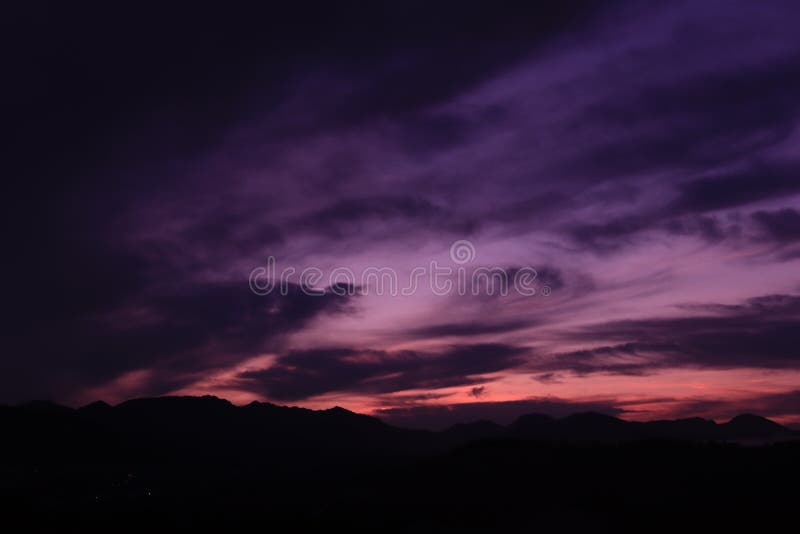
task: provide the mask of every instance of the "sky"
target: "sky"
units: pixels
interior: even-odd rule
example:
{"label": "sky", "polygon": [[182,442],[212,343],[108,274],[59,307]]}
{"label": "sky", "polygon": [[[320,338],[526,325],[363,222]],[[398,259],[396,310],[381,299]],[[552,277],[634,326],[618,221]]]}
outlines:
{"label": "sky", "polygon": [[[220,6],[36,2],[9,8],[2,25],[9,46],[3,210],[4,331],[0,375],[0,403],[47,399],[76,406],[100,399],[113,403],[142,396],[213,394],[243,405],[254,400],[317,408],[341,406],[405,426],[434,428],[481,418],[506,423],[527,412],[565,415],[589,409],[634,420],[701,416],[721,420],[749,411],[800,427],[800,43],[795,2],[560,2],[549,5],[456,2],[294,3],[290,6]],[[434,262],[453,284],[490,268],[514,282],[506,295],[478,282],[476,291],[443,291],[423,282],[412,291],[380,291],[381,279],[362,276],[372,268],[394,273],[402,288],[418,268],[431,272]],[[288,267],[296,271],[270,293],[253,289]],[[515,290],[521,273],[528,273],[527,292]],[[299,277],[309,267],[321,274],[314,280]]]}

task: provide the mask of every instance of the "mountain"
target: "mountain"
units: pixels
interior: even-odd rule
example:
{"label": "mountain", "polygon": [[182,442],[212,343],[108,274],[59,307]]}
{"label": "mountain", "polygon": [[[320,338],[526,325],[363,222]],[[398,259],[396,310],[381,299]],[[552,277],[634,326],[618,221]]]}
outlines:
{"label": "mountain", "polygon": [[655,438],[686,440],[710,440],[719,439],[720,435],[719,425],[711,420],[696,417],[674,420],[663,420],[641,423],[645,434]]}
{"label": "mountain", "polygon": [[720,426],[722,435],[728,439],[747,438],[769,438],[788,434],[789,430],[781,425],[766,418],[751,414],[742,414],[735,417],[728,422]]}
{"label": "mountain", "polygon": [[526,414],[516,419],[508,428],[508,433],[514,437],[532,439],[544,439],[549,437],[553,437],[557,423],[556,419],[546,415],[538,414]]}
{"label": "mountain", "polygon": [[377,455],[438,451],[475,441],[506,438],[559,442],[624,442],[659,439],[697,441],[777,440],[790,439],[798,435],[781,425],[757,415],[744,414],[722,424],[699,418],[643,422],[631,422],[600,413],[581,413],[558,419],[543,414],[527,414],[505,427],[488,421],[456,425],[440,432],[403,429],[389,425],[376,418],[337,407],[326,410],[314,410],[256,402],[241,407],[213,396],[196,397],[166,397],[135,399],[113,406],[98,401],[76,410],[47,402],[35,402],[0,410],[0,419],[9,437],[2,446],[24,452],[40,449],[42,442],[58,439],[88,454],[97,449],[97,443],[116,443],[126,449],[167,457],[177,456],[222,457],[236,450],[236,456],[258,455],[261,451],[274,450],[290,456],[301,454],[355,456],[362,454]]}
{"label": "mountain", "polygon": [[572,415],[560,420],[558,425],[559,437],[571,441],[608,441],[617,442],[634,440],[642,437],[639,426],[608,415],[590,412]]}
{"label": "mountain", "polygon": [[463,423],[454,425],[438,433],[439,439],[448,445],[454,446],[475,441],[502,437],[506,435],[506,428],[494,422],[482,420],[470,423]]}
{"label": "mountain", "polygon": [[99,426],[131,448],[169,457],[176,455],[220,458],[233,454],[236,458],[263,457],[263,451],[280,451],[280,455],[297,456],[312,453],[320,457],[335,454],[349,456],[365,453],[377,455],[428,449],[430,445],[430,433],[396,428],[386,424],[378,419],[337,407],[326,410],[314,410],[256,402],[241,407],[213,396],[196,397],[163,397],[129,400],[113,407],[96,403],[68,412],[75,421],[87,421]]}
{"label": "mountain", "polygon": [[[556,530],[560,532],[631,532],[657,517],[649,530],[673,532],[691,523],[695,530],[761,529],[785,522],[779,512],[792,509],[794,494],[784,491],[785,481],[800,476],[798,435],[767,419],[747,414],[722,424],[697,418],[673,421],[629,422],[599,413],[582,413],[559,419],[539,414],[524,415],[506,427],[487,421],[457,425],[439,432],[402,429],[340,407],[315,410],[256,402],[241,407],[211,396],[138,399],[115,405],[96,402],[75,410],[46,402],[0,408],[0,512],[9,524],[22,520],[31,532],[83,531],[140,532],[144,531],[273,530],[283,532],[328,532],[335,528],[348,532],[478,532]],[[774,445],[745,447],[728,442],[755,438]],[[728,506],[736,514],[718,514]]]}

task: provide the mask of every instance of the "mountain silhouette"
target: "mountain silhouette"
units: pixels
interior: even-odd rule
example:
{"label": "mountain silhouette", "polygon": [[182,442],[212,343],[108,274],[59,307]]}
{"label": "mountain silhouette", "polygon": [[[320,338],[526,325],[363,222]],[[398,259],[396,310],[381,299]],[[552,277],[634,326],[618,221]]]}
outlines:
{"label": "mountain silhouette", "polygon": [[728,422],[722,425],[722,434],[730,439],[743,438],[767,438],[784,435],[788,434],[788,429],[775,422],[763,417],[751,414],[742,414],[735,417]]}
{"label": "mountain silhouette", "polygon": [[546,415],[538,414],[528,414],[518,417],[508,428],[508,432],[512,435],[517,437],[533,439],[542,439],[555,436],[556,419]]}
{"label": "mountain silhouette", "polygon": [[303,456],[321,459],[336,455],[342,458],[353,458],[365,454],[371,458],[407,452],[417,454],[440,451],[472,442],[491,439],[518,439],[553,442],[619,443],[648,440],[716,441],[725,442],[753,439],[771,441],[797,438],[798,434],[768,419],[750,414],[740,415],[723,424],[699,418],[645,422],[631,422],[600,413],[581,413],[558,419],[543,414],[527,414],[505,427],[488,421],[457,425],[438,432],[398,428],[373,417],[337,407],[326,410],[314,410],[256,402],[241,407],[213,396],[196,397],[166,397],[135,399],[112,406],[99,401],[77,409],[40,401],[0,409],[0,421],[8,437],[2,445],[7,451],[25,455],[42,452],[43,443],[59,442],[60,452],[89,456],[100,453],[107,454],[115,447],[152,457],[173,458],[181,456],[216,458],[259,456],[259,463],[269,462],[260,453],[277,450],[283,458]]}
{"label": "mountain silhouette", "polygon": [[438,433],[439,440],[447,445],[453,446],[479,440],[497,438],[506,435],[507,431],[505,427],[496,423],[489,421],[483,420],[470,423],[462,423],[454,425]]}
{"label": "mountain silhouette", "polygon": [[[529,413],[505,427],[486,420],[457,425],[438,432],[398,428],[375,418],[338,407],[316,410],[256,402],[240,407],[220,398],[206,396],[135,399],[113,406],[99,401],[75,410],[44,401],[0,408],[0,474],[0,509],[9,525],[24,520],[28,531],[53,532],[62,530],[140,532],[150,529],[184,531],[264,529],[291,532],[343,530],[350,532],[484,532],[553,529],[565,532],[640,530],[646,522],[653,531],[672,532],[688,524],[705,530],[766,527],[779,518],[773,510],[793,509],[791,493],[780,491],[782,479],[800,476],[797,434],[768,419],[745,414],[721,424],[698,418],[671,421],[631,422],[598,413],[583,413],[561,418]],[[738,513],[722,517],[706,512],[736,505]]]}

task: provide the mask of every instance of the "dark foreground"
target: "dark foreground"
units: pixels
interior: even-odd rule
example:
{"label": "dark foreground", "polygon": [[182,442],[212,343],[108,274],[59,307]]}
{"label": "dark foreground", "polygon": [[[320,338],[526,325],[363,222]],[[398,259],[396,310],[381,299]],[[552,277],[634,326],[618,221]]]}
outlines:
{"label": "dark foreground", "polygon": [[98,404],[76,411],[45,404],[0,409],[3,436],[0,448],[0,506],[5,525],[20,525],[13,531],[84,531],[125,532],[202,531],[322,532],[337,528],[344,532],[572,532],[713,532],[793,528],[800,476],[800,445],[795,435],[761,418],[741,419],[735,429],[695,419],[642,426],[591,413],[559,421],[533,415],[505,428],[483,422],[438,433],[402,430],[340,409],[318,412],[262,404],[238,408],[216,398],[136,400],[113,408]]}

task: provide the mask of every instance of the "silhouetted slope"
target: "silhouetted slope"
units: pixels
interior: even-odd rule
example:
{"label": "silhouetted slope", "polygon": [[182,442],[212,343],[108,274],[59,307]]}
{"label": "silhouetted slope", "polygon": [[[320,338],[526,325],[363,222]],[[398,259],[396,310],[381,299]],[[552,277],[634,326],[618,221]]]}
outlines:
{"label": "silhouetted slope", "polygon": [[719,426],[713,421],[697,417],[674,420],[661,420],[642,423],[643,430],[646,435],[656,438],[674,439],[683,440],[712,440],[720,438]]}
{"label": "silhouetted slope", "polygon": [[437,439],[447,446],[454,446],[463,444],[478,440],[497,438],[506,435],[506,428],[496,423],[489,421],[478,421],[471,423],[463,423],[454,425],[438,433]]}
{"label": "silhouetted slope", "polygon": [[722,431],[722,437],[729,439],[752,438],[768,438],[788,434],[789,430],[781,425],[763,417],[751,414],[743,414],[735,417],[728,422],[720,426]]}
{"label": "silhouetted slope", "polygon": [[[12,437],[6,444],[24,450],[30,445],[35,449],[43,439],[60,441],[81,448],[86,440],[96,441],[102,435],[105,442],[121,442],[129,449],[147,450],[156,454],[225,456],[236,450],[238,454],[268,450],[282,450],[294,453],[313,451],[319,454],[403,453],[436,450],[478,440],[506,437],[535,440],[558,441],[619,442],[649,439],[661,439],[707,441],[749,439],[786,439],[797,435],[780,424],[755,415],[741,415],[724,424],[698,418],[644,422],[630,422],[598,413],[582,413],[559,419],[540,414],[523,415],[507,427],[486,421],[457,425],[440,432],[411,430],[394,427],[375,418],[336,407],[326,410],[314,410],[256,402],[240,407],[213,396],[197,397],[164,397],[129,400],[114,407],[98,401],[75,410],[47,402],[34,402],[2,409],[2,422]],[[93,444],[85,443],[86,450],[93,450]]]}
{"label": "silhouetted slope", "polygon": [[77,410],[73,415],[101,426],[124,441],[127,446],[166,457],[176,454],[183,457],[200,456],[241,458],[260,455],[266,451],[280,451],[284,454],[298,455],[312,453],[316,455],[373,453],[380,454],[423,449],[430,447],[430,432],[412,431],[392,427],[373,417],[354,413],[340,407],[320,411],[255,402],[239,408],[225,400],[210,396],[199,397],[166,397],[130,400],[109,408],[94,404]]}
{"label": "silhouetted slope", "polygon": [[99,417],[104,414],[106,414],[113,408],[109,404],[103,401],[96,401],[81,407],[78,410],[80,413],[88,417]]}
{"label": "silhouetted slope", "polygon": [[560,438],[570,441],[609,441],[614,442],[635,440],[644,437],[639,426],[608,415],[596,413],[582,413],[569,416],[559,421],[558,429]]}
{"label": "silhouetted slope", "polygon": [[507,427],[484,421],[455,426],[441,432],[405,430],[338,407],[319,411],[255,402],[241,408],[216,397],[171,397],[133,400],[114,406],[98,402],[75,410],[48,403],[31,403],[17,407],[0,407],[0,510],[7,524],[24,520],[28,531],[99,531],[108,532],[239,530],[382,532],[478,532],[552,530],[563,532],[592,532],[665,531],[706,529],[712,531],[771,526],[780,510],[790,508],[794,495],[779,489],[800,474],[798,442],[746,448],[726,441],[757,437],[763,442],[797,436],[778,424],[749,414],[720,425],[701,419],[636,423],[590,412],[559,419],[537,414],[525,415]]}
{"label": "silhouetted slope", "polygon": [[509,435],[516,437],[531,439],[552,439],[555,435],[557,421],[552,417],[540,414],[527,414],[516,419],[508,428]]}
{"label": "silhouetted slope", "polygon": [[698,441],[712,441],[741,440],[750,438],[777,439],[791,438],[799,434],[779,424],[762,417],[749,415],[741,415],[724,424],[718,424],[713,421],[700,418],[694,418],[645,422],[629,422],[611,416],[595,413],[582,413],[558,419],[539,414],[531,414],[520,417],[508,427],[507,435],[519,438],[539,440],[605,442],[618,442],[659,439]]}

